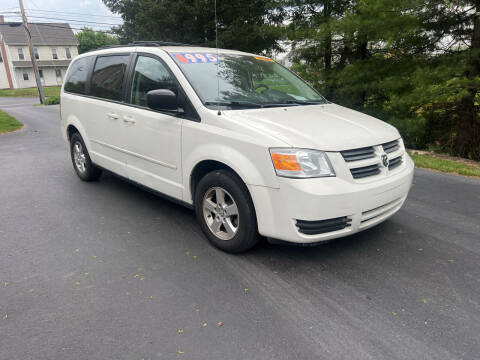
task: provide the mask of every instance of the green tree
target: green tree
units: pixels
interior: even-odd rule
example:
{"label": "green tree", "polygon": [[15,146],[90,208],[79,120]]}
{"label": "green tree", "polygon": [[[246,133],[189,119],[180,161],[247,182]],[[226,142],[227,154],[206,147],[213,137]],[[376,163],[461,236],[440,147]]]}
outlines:
{"label": "green tree", "polygon": [[83,53],[92,50],[96,49],[102,46],[109,45],[116,45],[120,43],[118,38],[101,31],[95,31],[89,28],[84,28],[76,34],[76,38],[79,43],[78,47],[79,53]]}
{"label": "green tree", "polygon": [[[119,35],[124,41],[149,40],[178,42],[215,47],[215,17],[214,0],[102,0],[113,12],[123,15],[124,24],[118,30]],[[275,2],[268,0],[239,0],[232,2],[218,0],[217,4],[218,34],[218,45],[222,47],[253,52],[270,51],[279,48],[280,29],[275,24],[281,19],[282,13]]]}
{"label": "green tree", "polygon": [[333,101],[371,114],[393,123],[400,129],[409,146],[441,149],[460,156],[480,159],[479,91],[480,87],[479,53],[480,29],[479,18],[480,10],[479,1],[453,0],[362,0],[343,2],[343,8],[338,8],[339,2],[335,2],[337,11],[327,11],[332,4],[328,1],[299,0],[290,3],[292,7],[291,20],[300,14],[300,21],[291,21],[289,35],[294,43],[296,62],[294,68],[310,80]]}

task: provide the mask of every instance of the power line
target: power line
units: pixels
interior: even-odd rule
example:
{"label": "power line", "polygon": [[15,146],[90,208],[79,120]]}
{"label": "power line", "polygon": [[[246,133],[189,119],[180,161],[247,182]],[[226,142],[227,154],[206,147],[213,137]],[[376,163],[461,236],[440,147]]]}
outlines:
{"label": "power line", "polygon": [[[110,28],[114,26],[120,26],[123,24],[116,24],[102,23],[83,21],[79,20],[78,22],[77,20],[61,19],[46,18],[40,17],[30,16],[28,17],[32,19],[49,20],[59,20],[75,24],[73,25],[79,26],[83,25],[86,27],[90,26],[101,27],[106,27]],[[13,21],[19,21],[20,16],[5,16],[6,18],[13,19]],[[47,23],[40,23],[43,24],[49,24]]]}
{"label": "power line", "polygon": [[45,10],[37,9],[39,10],[33,9],[25,9],[27,10],[37,12],[55,13],[62,14],[81,15],[92,17],[101,17],[112,18],[121,19],[121,16],[103,15],[96,15],[84,13],[70,12],[57,11],[49,10]]}
{"label": "power line", "polygon": [[59,20],[71,22],[81,23],[85,23],[102,25],[106,25],[113,26],[120,25],[122,24],[114,23],[110,23],[96,22],[84,20],[79,20],[60,18],[47,17],[34,15],[29,15],[30,18],[34,18],[52,20]]}

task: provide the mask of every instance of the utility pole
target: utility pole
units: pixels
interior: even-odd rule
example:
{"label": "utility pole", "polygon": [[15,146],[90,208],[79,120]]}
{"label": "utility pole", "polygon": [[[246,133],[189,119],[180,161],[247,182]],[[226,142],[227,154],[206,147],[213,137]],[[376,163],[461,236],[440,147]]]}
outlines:
{"label": "utility pole", "polygon": [[39,74],[39,71],[37,61],[35,57],[34,50],[31,39],[31,34],[29,28],[28,22],[26,17],[23,2],[23,0],[19,0],[19,3],[21,11],[23,24],[25,31],[31,59],[35,77],[38,90],[41,104],[44,104],[45,100],[45,97]]}

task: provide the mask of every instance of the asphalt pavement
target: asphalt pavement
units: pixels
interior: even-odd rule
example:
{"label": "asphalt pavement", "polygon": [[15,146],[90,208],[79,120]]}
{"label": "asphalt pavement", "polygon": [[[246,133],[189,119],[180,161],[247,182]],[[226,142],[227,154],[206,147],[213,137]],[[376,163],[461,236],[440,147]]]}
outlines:
{"label": "asphalt pavement", "polygon": [[390,220],[372,229],[325,245],[305,248],[263,244],[245,254],[229,255],[211,247],[202,234],[192,211],[146,192],[107,173],[99,182],[85,183],[78,179],[71,164],[67,145],[61,137],[58,106],[34,106],[35,99],[0,98],[0,107],[26,124],[21,131],[0,135],[0,360],[101,359],[129,360],[172,359],[226,360],[389,359],[480,359],[480,180],[416,169],[413,188],[403,208]]}

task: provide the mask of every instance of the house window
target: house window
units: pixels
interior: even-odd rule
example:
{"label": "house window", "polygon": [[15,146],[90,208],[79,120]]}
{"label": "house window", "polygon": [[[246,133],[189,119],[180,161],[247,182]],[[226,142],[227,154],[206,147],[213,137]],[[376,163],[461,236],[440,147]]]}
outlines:
{"label": "house window", "polygon": [[24,72],[23,74],[23,78],[26,82],[27,81],[29,80],[29,76],[27,72]]}
{"label": "house window", "polygon": [[42,80],[44,78],[43,71],[44,70],[39,70],[39,75]]}
{"label": "house window", "polygon": [[3,63],[3,58],[1,52],[0,53],[0,63]]}
{"label": "house window", "polygon": [[55,73],[58,80],[59,78],[61,81],[62,77],[61,69],[55,69]]}
{"label": "house window", "polygon": [[18,54],[19,60],[23,60],[25,59],[24,57],[23,48],[18,48]]}
{"label": "house window", "polygon": [[52,51],[52,55],[53,59],[58,59],[57,49],[56,48],[52,48],[51,51]]}
{"label": "house window", "polygon": [[66,48],[65,50],[66,54],[66,57],[67,59],[71,59],[71,53],[70,48]]}
{"label": "house window", "polygon": [[39,55],[38,50],[37,48],[34,48],[34,53],[35,59],[39,60],[37,59],[39,59]]}

